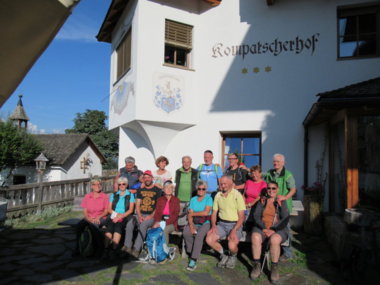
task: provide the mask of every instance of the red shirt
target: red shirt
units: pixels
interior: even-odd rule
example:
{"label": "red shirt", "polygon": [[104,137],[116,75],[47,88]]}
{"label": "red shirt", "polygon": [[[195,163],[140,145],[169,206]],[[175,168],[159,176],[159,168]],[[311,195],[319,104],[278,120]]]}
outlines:
{"label": "red shirt", "polygon": [[258,197],[259,197],[262,190],[262,189],[267,187],[267,183],[263,180],[259,182],[255,182],[252,180],[247,180],[245,186],[245,203],[247,204],[252,202]]}
{"label": "red shirt", "polygon": [[[167,225],[173,224],[176,230],[178,230],[178,218],[180,210],[180,201],[177,197],[173,196],[172,196],[169,202],[169,219],[165,221]],[[157,222],[161,221],[163,214],[165,206],[166,206],[167,200],[166,196],[161,196],[157,201],[157,203],[154,217],[154,221]]]}
{"label": "red shirt", "polygon": [[109,200],[108,195],[102,192],[100,192],[98,197],[95,198],[93,192],[89,192],[91,193],[86,194],[81,203],[81,207],[87,209],[88,216],[91,218],[98,218],[104,211],[104,210],[108,208]]}

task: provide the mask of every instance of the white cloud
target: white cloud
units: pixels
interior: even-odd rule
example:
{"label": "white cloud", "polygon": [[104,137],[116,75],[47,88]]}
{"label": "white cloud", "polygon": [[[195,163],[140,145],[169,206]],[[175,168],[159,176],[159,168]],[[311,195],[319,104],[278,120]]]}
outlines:
{"label": "white cloud", "polygon": [[62,40],[85,41],[96,41],[95,37],[97,33],[97,31],[92,25],[91,21],[82,21],[75,19],[70,22],[67,23],[67,25],[64,25],[57,35],[55,39]]}
{"label": "white cloud", "polygon": [[56,134],[64,134],[64,131],[61,129],[53,129],[51,132],[51,133]]}
{"label": "white cloud", "polygon": [[72,15],[68,19],[59,32],[55,39],[62,40],[82,41],[91,42],[96,42],[96,36],[99,30],[101,24],[107,10],[104,10],[104,6],[107,2],[102,3],[103,0],[97,3],[92,0],[90,1],[85,1],[78,4],[78,7],[75,8]]}
{"label": "white cloud", "polygon": [[27,129],[28,133],[35,134],[44,134],[46,133],[45,129],[39,129],[38,126],[33,124],[34,123],[28,122],[28,127]]}

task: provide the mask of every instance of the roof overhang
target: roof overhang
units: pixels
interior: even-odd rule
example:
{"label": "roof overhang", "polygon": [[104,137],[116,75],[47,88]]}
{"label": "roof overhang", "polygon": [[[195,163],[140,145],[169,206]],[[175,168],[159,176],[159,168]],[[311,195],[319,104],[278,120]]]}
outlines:
{"label": "roof overhang", "polygon": [[[110,43],[112,42],[112,35],[113,31],[125,8],[130,1],[131,0],[112,0],[112,2],[110,6],[103,22],[97,36],[96,37],[99,42],[103,42]],[[202,0],[205,2],[209,3],[212,7],[217,6],[221,3],[222,0]]]}
{"label": "roof overhang", "polygon": [[376,114],[380,113],[380,77],[376,78],[350,85],[342,88],[318,94],[319,98],[317,102],[314,103],[303,121],[303,125],[306,127],[310,125],[314,125],[329,121],[333,117],[335,116],[337,112],[343,109],[349,109],[354,110],[359,114]]}
{"label": "roof overhang", "polygon": [[1,37],[0,54],[0,108],[12,94],[36,61],[48,46],[71,13],[72,9],[80,0],[4,0],[0,2],[0,33]]}

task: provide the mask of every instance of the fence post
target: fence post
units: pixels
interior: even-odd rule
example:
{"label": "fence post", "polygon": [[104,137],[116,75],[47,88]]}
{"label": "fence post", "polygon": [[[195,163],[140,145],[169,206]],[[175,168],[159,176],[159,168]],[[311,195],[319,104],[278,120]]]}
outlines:
{"label": "fence post", "polygon": [[42,185],[43,171],[41,170],[37,170],[38,174],[37,178],[38,180],[39,185],[38,186],[38,191],[39,195],[37,209],[37,214],[40,214],[42,212],[43,194],[43,183]]}

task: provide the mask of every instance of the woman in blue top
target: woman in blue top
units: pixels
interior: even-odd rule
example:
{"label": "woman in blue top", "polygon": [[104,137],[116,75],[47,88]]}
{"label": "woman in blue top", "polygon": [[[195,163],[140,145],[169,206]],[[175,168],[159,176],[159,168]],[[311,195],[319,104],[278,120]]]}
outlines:
{"label": "woman in blue top", "polygon": [[110,215],[110,218],[107,223],[106,236],[106,247],[111,243],[113,243],[113,249],[116,249],[118,246],[123,232],[126,226],[127,221],[131,218],[134,211],[135,199],[134,195],[127,190],[128,180],[126,177],[119,177],[117,181],[118,183],[118,191],[110,196],[108,211]]}
{"label": "woman in blue top", "polygon": [[210,195],[206,195],[207,187],[207,182],[200,180],[196,183],[197,195],[190,200],[188,215],[187,216],[188,220],[188,224],[184,229],[183,234],[186,246],[186,250],[190,257],[189,263],[186,270],[194,271],[197,265],[196,263],[202,249],[204,239],[206,235],[210,228],[210,221],[212,209],[213,201]]}

